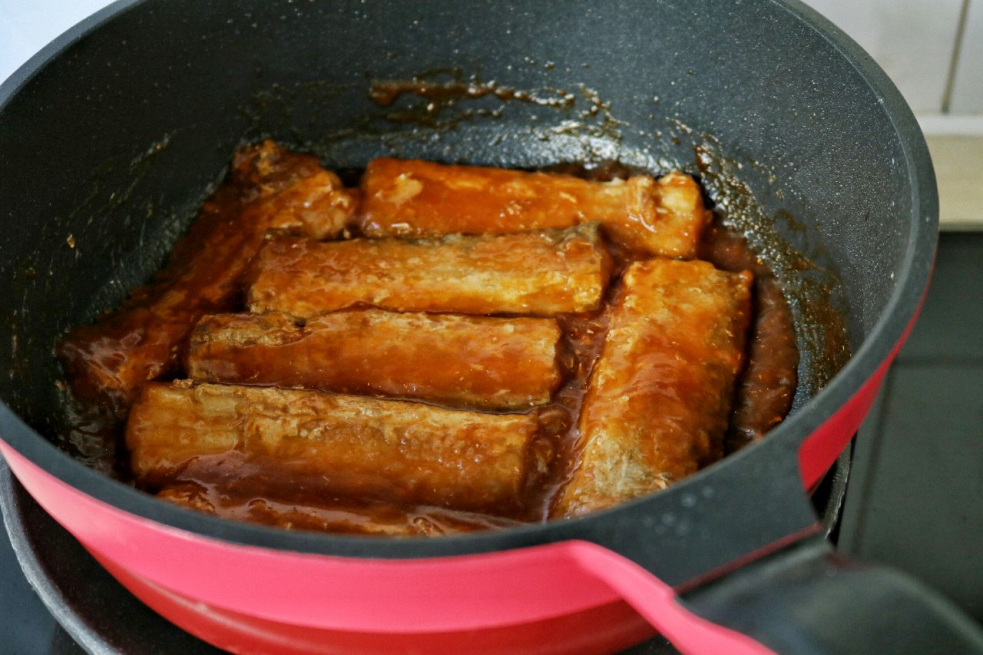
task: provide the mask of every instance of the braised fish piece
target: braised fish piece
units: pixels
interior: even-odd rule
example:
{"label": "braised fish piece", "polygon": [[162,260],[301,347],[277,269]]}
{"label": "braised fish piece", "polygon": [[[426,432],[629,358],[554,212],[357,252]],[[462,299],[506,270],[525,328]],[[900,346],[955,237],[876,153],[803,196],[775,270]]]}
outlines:
{"label": "braised fish piece", "polygon": [[720,272],[707,262],[654,259],[630,265],[624,277],[621,298],[611,310],[610,325],[601,354],[592,372],[579,423],[579,461],[553,512],[553,516],[570,516],[604,508],[663,488],[721,457],[735,379],[742,366],[750,309],[751,274]]}
{"label": "braised fish piece", "polygon": [[326,500],[341,495],[358,498],[376,498],[404,504],[417,503],[464,510],[492,509],[504,515],[520,506],[528,446],[539,430],[537,412],[526,414],[492,414],[446,409],[418,403],[332,394],[314,391],[201,384],[180,381],[172,383],[148,383],[131,409],[125,436],[134,477],[142,488],[162,488],[180,478],[199,481],[244,477],[289,480],[291,485],[310,493],[318,489]]}
{"label": "braised fish piece", "polygon": [[358,217],[361,229],[365,236],[431,238],[451,233],[498,234],[567,227],[589,222],[600,222],[612,239],[640,253],[687,259],[695,258],[700,232],[710,219],[697,184],[690,176],[675,172],[656,180],[646,174],[608,182],[590,181],[568,175],[442,164],[422,161],[381,158],[370,161],[361,182],[362,198]]}
{"label": "braised fish piece", "polygon": [[391,310],[494,314],[499,313],[545,315],[598,309],[610,275],[610,259],[594,224],[575,228],[516,234],[481,236],[452,235],[437,240],[357,239],[324,243],[302,238],[279,236],[268,239],[256,258],[248,300],[251,312],[279,311],[303,317],[365,304]]}
{"label": "braised fish piece", "polygon": [[202,314],[234,310],[242,272],[261,245],[268,229],[280,230],[316,238],[328,238],[342,231],[355,210],[357,191],[345,189],[336,175],[321,168],[316,157],[289,153],[269,141],[258,146],[245,148],[236,153],[230,180],[207,201],[186,235],[176,246],[164,268],[149,285],[136,289],[118,312],[99,322],[72,330],[56,348],[79,400],[107,408],[119,418],[123,418],[140,387],[144,382],[175,374],[187,336]]}
{"label": "braised fish piece", "polygon": [[[696,180],[677,171],[656,179],[617,163],[558,163],[546,173],[381,158],[370,162],[354,189],[355,169],[326,172],[315,157],[288,152],[268,141],[237,150],[227,180],[211,196],[152,282],[135,290],[116,312],[68,333],[55,348],[71,386],[60,443],[79,457],[163,500],[211,515],[293,529],[398,537],[429,536],[503,528],[581,515],[658,491],[767,432],[786,416],[796,389],[797,341],[789,306],[772,271],[738,232],[712,222]],[[76,234],[81,252],[92,258],[91,233]]]}
{"label": "braised fish piece", "polygon": [[299,387],[346,393],[422,399],[444,404],[490,409],[526,408],[546,403],[562,380],[556,357],[561,331],[554,318],[499,318],[447,314],[401,313],[366,308],[318,315],[303,323],[284,313],[211,315],[201,319],[191,336],[187,364],[188,376],[196,381],[284,387]]}

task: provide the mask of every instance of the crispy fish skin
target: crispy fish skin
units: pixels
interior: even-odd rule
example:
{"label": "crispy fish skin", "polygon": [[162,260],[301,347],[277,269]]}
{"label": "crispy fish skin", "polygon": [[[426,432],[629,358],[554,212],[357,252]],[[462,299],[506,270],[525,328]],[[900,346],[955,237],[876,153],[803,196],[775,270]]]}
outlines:
{"label": "crispy fish skin", "polygon": [[519,171],[386,158],[378,158],[369,163],[361,183],[362,196],[358,220],[362,232],[369,237],[433,238],[451,233],[499,234],[568,227],[588,222],[601,222],[612,239],[636,251],[652,255],[689,259],[694,258],[700,234],[710,218],[695,180],[676,171],[656,180],[646,174],[607,182],[590,181],[563,174]]}
{"label": "crispy fish skin", "polygon": [[296,237],[276,236],[268,239],[255,260],[247,301],[252,312],[282,311],[302,318],[364,304],[396,311],[449,312],[471,314],[527,314],[544,316],[593,310],[600,306],[610,273],[611,261],[594,224],[567,229],[515,234],[479,236],[452,235],[437,240],[357,239],[323,243]]}
{"label": "crispy fish skin", "polygon": [[144,488],[164,487],[182,475],[197,479],[243,475],[285,480],[308,490],[321,490],[327,499],[336,494],[352,497],[379,498],[401,503],[421,503],[456,509],[509,511],[520,506],[527,447],[538,431],[538,414],[492,414],[446,409],[418,403],[331,394],[314,391],[201,384],[183,382],[145,384],[128,418],[126,437],[134,478]]}
{"label": "crispy fish skin", "polygon": [[167,265],[150,284],[134,291],[118,312],[99,322],[74,329],[57,345],[57,352],[79,400],[109,410],[119,418],[124,418],[141,384],[176,372],[186,338],[200,315],[231,310],[239,291],[241,274],[262,243],[267,230],[280,230],[322,239],[340,233],[355,211],[357,191],[345,189],[336,175],[321,168],[315,157],[291,154],[269,141],[237,152],[230,181],[216,192],[205,204],[186,236],[177,244]]}
{"label": "crispy fish skin", "polygon": [[450,405],[490,409],[528,408],[548,402],[561,381],[556,352],[562,335],[554,318],[497,318],[446,314],[398,313],[368,309],[321,314],[299,325],[295,318],[284,313],[211,315],[202,318],[191,335],[187,365],[188,377],[203,382],[310,388],[345,393],[421,399]]}
{"label": "crispy fish skin", "polygon": [[655,259],[632,264],[625,274],[622,298],[612,309],[610,326],[600,358],[595,365],[579,422],[579,462],[553,510],[553,516],[571,516],[601,509],[663,488],[722,456],[722,439],[727,429],[734,381],[742,365],[750,312],[751,274],[720,272],[707,262]]}

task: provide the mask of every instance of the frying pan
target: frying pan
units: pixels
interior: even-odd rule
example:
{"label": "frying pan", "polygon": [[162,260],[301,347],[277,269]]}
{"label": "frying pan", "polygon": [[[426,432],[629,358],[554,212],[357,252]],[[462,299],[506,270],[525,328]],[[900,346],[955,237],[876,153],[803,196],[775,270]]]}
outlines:
{"label": "frying pan", "polygon": [[[81,23],[43,50],[0,88],[0,280],[8,291],[0,299],[0,360],[9,374],[0,378],[0,448],[16,475],[38,502],[138,597],[176,624],[215,644],[238,652],[468,651],[609,651],[642,638],[625,601],[683,651],[732,653],[877,651],[979,651],[983,643],[972,623],[934,593],[891,571],[838,559],[815,534],[819,524],[805,493],[828,468],[856,430],[917,311],[928,280],[937,230],[937,199],[931,163],[917,124],[891,82],[850,39],[800,3],[779,1],[471,2],[386,3],[370,1],[201,3],[194,0],[123,0]],[[790,291],[803,356],[795,412],[766,438],[663,492],[592,516],[500,532],[424,540],[387,540],[285,532],[203,516],[156,500],[77,462],[54,445],[65,426],[52,345],[68,327],[92,320],[156,270],[239,143],[266,136],[318,153],[329,167],[354,170],[379,154],[517,167],[613,158],[658,172],[678,167],[700,176],[720,212],[748,234]],[[501,91],[432,99],[405,95],[389,108],[372,102],[371,81],[414,78],[456,79]],[[830,381],[824,375],[840,347],[817,309],[827,302],[841,311],[852,358]]]}

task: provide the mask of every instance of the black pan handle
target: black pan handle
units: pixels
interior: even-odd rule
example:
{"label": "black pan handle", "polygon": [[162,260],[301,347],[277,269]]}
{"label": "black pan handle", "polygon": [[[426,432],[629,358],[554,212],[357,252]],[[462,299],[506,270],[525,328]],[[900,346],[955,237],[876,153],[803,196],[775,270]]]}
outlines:
{"label": "black pan handle", "polygon": [[733,572],[719,580],[684,594],[677,600],[689,611],[704,619],[748,636],[777,653],[818,654],[876,653],[935,654],[983,654],[983,629],[940,594],[910,577],[884,566],[853,561],[833,552],[826,542],[816,539],[800,543]]}

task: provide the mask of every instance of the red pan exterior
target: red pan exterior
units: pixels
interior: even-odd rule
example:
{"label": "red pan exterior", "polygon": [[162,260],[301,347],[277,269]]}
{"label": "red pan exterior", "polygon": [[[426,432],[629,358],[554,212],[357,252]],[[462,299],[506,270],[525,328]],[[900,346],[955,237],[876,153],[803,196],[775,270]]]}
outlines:
{"label": "red pan exterior", "polygon": [[622,600],[579,612],[540,621],[483,629],[437,633],[389,633],[328,630],[267,621],[239,613],[208,607],[140,579],[107,560],[97,557],[108,571],[142,601],[163,616],[201,639],[232,652],[258,652],[271,654],[298,655],[308,653],[384,655],[412,650],[437,654],[516,652],[521,653],[615,653],[655,635],[651,625]]}
{"label": "red pan exterior", "polygon": [[[658,630],[686,652],[725,652],[749,655],[761,655],[772,652],[747,637],[692,615],[675,602],[675,592],[637,565],[593,543],[573,541],[489,554],[438,559],[390,561],[328,557],[236,545],[177,530],[136,517],[89,497],[53,478],[4,444],[2,451],[15,474],[35,499],[88,549],[116,578],[152,608],[191,633],[234,652],[270,653],[359,652],[380,652],[380,647],[433,649],[439,652],[471,652],[475,645],[518,652],[612,652],[652,634],[620,600],[624,596]],[[554,629],[562,629],[563,639],[540,640]]]}
{"label": "red pan exterior", "polygon": [[817,429],[805,439],[798,453],[799,467],[804,486],[808,490],[814,489],[856,433],[876,398],[886,373],[911,331],[919,314],[927,291],[927,287],[918,307],[906,328],[900,340],[894,346],[888,358],[884,360],[871,377],[864,381],[857,392]]}

